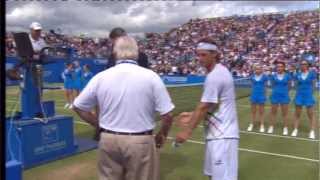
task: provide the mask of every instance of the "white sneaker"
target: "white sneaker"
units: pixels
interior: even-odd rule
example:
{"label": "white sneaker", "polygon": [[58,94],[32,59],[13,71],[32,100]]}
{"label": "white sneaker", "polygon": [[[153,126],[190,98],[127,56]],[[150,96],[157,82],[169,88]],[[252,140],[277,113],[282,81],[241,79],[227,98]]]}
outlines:
{"label": "white sneaker", "polygon": [[265,131],[264,125],[261,125],[260,128],[259,132],[260,131],[262,133],[266,132]]}
{"label": "white sneaker", "polygon": [[311,139],[315,139],[315,134],[314,130],[311,130],[309,134],[309,138]]}
{"label": "white sneaker", "polygon": [[298,129],[294,129],[291,135],[291,136],[296,137],[298,133]]}
{"label": "white sneaker", "polygon": [[72,109],[73,107],[73,105],[71,103],[69,106],[69,109]]}
{"label": "white sneaker", "polygon": [[68,108],[70,104],[68,103],[66,103],[64,107],[64,109]]}
{"label": "white sneaker", "polygon": [[269,126],[267,133],[270,134],[272,134],[274,130],[274,127],[273,126]]}
{"label": "white sneaker", "polygon": [[253,129],[253,125],[254,124],[250,123],[247,129],[247,131],[252,131]]}
{"label": "white sneaker", "polygon": [[285,127],[283,129],[283,135],[286,135],[284,136],[288,135],[288,129],[289,128]]}

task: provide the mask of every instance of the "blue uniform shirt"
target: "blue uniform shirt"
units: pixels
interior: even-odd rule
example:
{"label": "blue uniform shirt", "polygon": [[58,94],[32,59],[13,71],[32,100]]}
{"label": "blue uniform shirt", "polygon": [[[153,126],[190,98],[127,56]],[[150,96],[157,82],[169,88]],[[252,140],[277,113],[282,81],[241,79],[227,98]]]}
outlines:
{"label": "blue uniform shirt", "polygon": [[274,104],[287,104],[290,102],[289,93],[289,88],[290,82],[292,79],[292,78],[288,73],[284,73],[283,78],[284,79],[279,79],[277,74],[271,75],[270,78],[271,83],[272,87],[272,92],[270,98],[271,103]]}
{"label": "blue uniform shirt", "polygon": [[93,73],[89,71],[90,72],[85,72],[83,75],[83,81],[82,85],[83,87],[81,88],[84,88],[92,77],[93,77]]}
{"label": "blue uniform shirt", "polygon": [[68,69],[65,69],[63,73],[64,81],[64,88],[67,89],[72,89],[73,87],[73,79],[72,74],[73,76],[73,71]]}
{"label": "blue uniform shirt", "polygon": [[82,71],[81,67],[77,67],[74,72],[74,89],[79,90],[81,90],[82,84]]}
{"label": "blue uniform shirt", "polygon": [[265,96],[265,92],[266,82],[268,81],[268,77],[266,75],[262,74],[261,73],[261,78],[259,79],[256,78],[256,75],[251,76],[252,88],[250,99],[253,104],[264,104],[266,99]]}
{"label": "blue uniform shirt", "polygon": [[315,100],[313,96],[313,83],[315,79],[316,81],[316,76],[315,72],[311,71],[309,71],[305,79],[302,77],[302,73],[300,71],[295,77],[296,85],[296,89],[295,104],[299,106],[305,106],[309,107],[314,105],[315,104]]}

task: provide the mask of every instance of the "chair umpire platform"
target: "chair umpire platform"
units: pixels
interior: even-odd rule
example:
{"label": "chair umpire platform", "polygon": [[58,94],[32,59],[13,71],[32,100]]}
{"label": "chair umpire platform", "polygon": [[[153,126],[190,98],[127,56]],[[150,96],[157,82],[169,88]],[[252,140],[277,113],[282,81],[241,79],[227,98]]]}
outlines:
{"label": "chair umpire platform", "polygon": [[[33,57],[34,52],[28,34],[26,33],[15,33],[14,37],[17,47],[18,54],[21,60],[13,69],[7,71],[7,78],[20,81],[21,103],[20,101],[21,111],[5,119],[6,131],[6,180],[17,180],[22,179],[22,170],[26,169],[82,152],[97,148],[97,142],[93,140],[84,138],[74,138],[73,116],[56,115],[54,101],[42,101],[42,75],[42,65],[54,63],[50,58],[46,58],[44,51],[40,51],[40,59],[35,60]],[[54,50],[54,48],[43,48],[47,50]],[[22,70],[22,76],[18,73]]]}

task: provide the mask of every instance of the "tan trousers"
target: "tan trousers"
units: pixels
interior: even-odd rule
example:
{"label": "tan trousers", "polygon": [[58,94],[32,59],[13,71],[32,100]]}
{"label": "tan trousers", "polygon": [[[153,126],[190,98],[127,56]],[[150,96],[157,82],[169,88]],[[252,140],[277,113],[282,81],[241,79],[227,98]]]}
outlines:
{"label": "tan trousers", "polygon": [[101,138],[99,142],[98,159],[98,170],[99,180],[159,180],[159,156],[155,144],[154,137],[151,135],[131,136],[127,135],[117,135],[101,132]]}

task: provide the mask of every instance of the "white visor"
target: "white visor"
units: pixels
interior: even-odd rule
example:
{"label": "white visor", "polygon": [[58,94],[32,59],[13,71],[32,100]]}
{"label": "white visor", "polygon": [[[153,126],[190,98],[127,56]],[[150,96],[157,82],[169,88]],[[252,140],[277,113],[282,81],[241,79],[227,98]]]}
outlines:
{"label": "white visor", "polygon": [[211,50],[220,52],[217,46],[213,44],[208,43],[200,42],[197,47],[196,49],[199,50]]}

